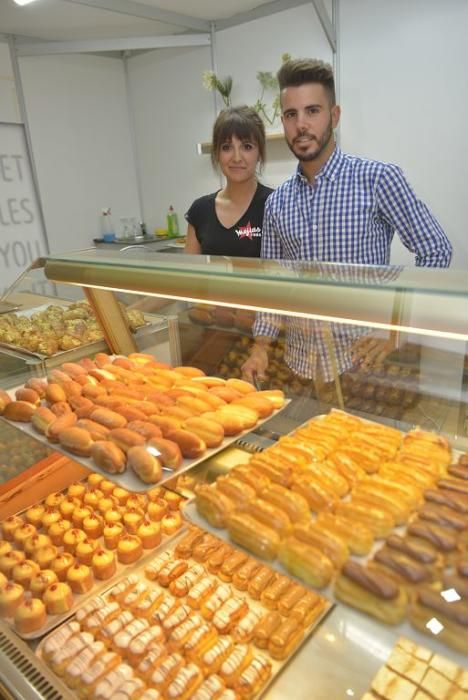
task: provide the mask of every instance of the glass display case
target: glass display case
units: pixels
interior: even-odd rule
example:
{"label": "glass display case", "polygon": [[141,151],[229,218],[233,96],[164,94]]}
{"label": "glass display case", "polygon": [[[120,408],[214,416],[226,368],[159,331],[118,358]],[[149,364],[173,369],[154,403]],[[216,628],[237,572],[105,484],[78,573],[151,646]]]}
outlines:
{"label": "glass display case", "polygon": [[[320,530],[322,510],[338,516],[362,485],[383,474],[391,497],[392,487],[411,490],[411,472],[424,483],[404,519],[392,522],[385,534],[378,534],[367,554],[353,552],[348,560],[364,568],[392,535],[394,544],[406,540],[408,523],[424,523],[409,540],[414,552],[400,550],[392,559],[400,569],[390,571],[391,586],[403,589],[408,609],[415,606],[421,586],[429,589],[428,598],[445,594],[442,613],[434,608],[433,620],[414,626],[404,614],[387,624],[344,602],[335,582],[348,575],[342,559],[333,569],[321,592],[336,604],[264,693],[267,698],[393,698],[463,698],[468,692],[465,641],[468,637],[468,458],[447,474],[447,467],[468,450],[466,405],[468,280],[462,271],[359,266],[159,254],[131,250],[122,255],[107,248],[46,257],[34,272],[56,303],[86,299],[99,322],[107,355],[139,357],[143,365],[152,356],[166,372],[192,368],[186,377],[221,383],[249,378],[258,392],[283,392],[289,401],[268,419],[243,431],[239,438],[164,484],[174,491],[193,496],[198,484],[216,490],[219,478],[247,463],[258,476],[256,456],[265,453],[289,469],[295,455],[301,470],[300,480],[293,473],[290,483],[298,485],[305,473],[309,479],[312,462],[327,471],[337,450],[351,439],[351,430],[335,440],[334,447],[305,458],[319,443],[300,448],[290,440],[315,418],[323,425],[323,417],[338,410],[361,420],[352,424],[356,433],[377,431],[370,443],[360,443],[362,461],[341,497],[333,496],[331,507],[310,505],[312,525]],[[122,309],[122,303],[160,321],[159,334],[132,333]],[[407,564],[419,551],[433,557],[429,584],[405,579],[405,566],[419,571],[419,563]],[[227,528],[215,529],[192,500],[185,509],[186,517],[227,542]],[[35,644],[19,642],[21,653],[35,669],[38,663],[48,688],[63,689],[52,672],[40,664],[32,654]],[[419,439],[429,441],[411,461],[399,460],[398,449]],[[371,563],[368,585],[358,589],[364,597],[390,565],[378,561],[375,580]],[[0,655],[8,660],[7,645],[15,643],[15,634],[1,624]],[[53,367],[41,363],[33,373],[44,378],[69,359],[60,356]],[[379,451],[391,435],[399,438],[391,459]],[[362,500],[369,512],[384,504],[384,493]],[[180,397],[184,382],[167,377],[173,396]],[[4,683],[10,690],[14,684],[15,666],[2,673]],[[103,350],[85,346],[73,363]],[[16,290],[4,300],[21,307],[22,298]],[[462,642],[445,643],[452,624]],[[32,682],[29,697],[48,697]],[[305,524],[290,523],[293,540]],[[436,492],[435,501],[425,501],[426,488]],[[121,379],[133,365],[121,362]],[[98,381],[108,378],[102,368],[94,373]],[[435,458],[441,449],[447,458],[439,464]],[[10,391],[25,382],[9,382]],[[442,544],[446,533],[454,547]],[[357,508],[356,531],[362,526]],[[293,484],[291,493],[305,493]],[[288,572],[301,573],[299,564]],[[128,374],[127,386],[135,389]],[[151,382],[149,370],[143,382]]]}

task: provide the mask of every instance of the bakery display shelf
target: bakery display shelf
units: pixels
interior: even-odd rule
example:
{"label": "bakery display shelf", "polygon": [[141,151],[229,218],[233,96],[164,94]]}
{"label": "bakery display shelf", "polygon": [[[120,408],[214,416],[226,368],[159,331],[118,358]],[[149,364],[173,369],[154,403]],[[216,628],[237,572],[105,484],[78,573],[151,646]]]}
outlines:
{"label": "bakery display shelf", "polygon": [[[294,663],[294,658],[313,636],[314,631],[324,624],[334,605],[329,599],[324,598],[323,608],[310,625],[306,627],[302,639],[282,661],[273,659],[267,650],[254,648],[258,655],[266,657],[272,666],[272,672],[268,681],[255,695],[249,696],[249,700],[258,700],[266,696],[271,697],[269,692],[274,686],[275,682],[290,664]],[[186,532],[179,532],[168,542],[162,543],[145,562],[141,561],[128,573],[138,576],[138,580],[148,584],[148,588],[155,588],[166,594],[168,589],[162,587],[154,581],[146,579],[144,571],[146,567],[151,564],[151,560],[166,552],[174,553],[175,546],[184,536]],[[270,611],[259,601],[254,600],[244,592],[234,589],[235,596],[247,600],[250,610],[266,613]],[[107,602],[106,596],[116,584],[124,580],[127,576],[121,576],[113,581],[112,585],[108,585],[106,590],[100,593],[99,597]],[[42,650],[48,637],[43,637],[36,649],[36,656],[44,663],[42,657]],[[64,698],[76,698],[75,694],[70,695],[70,690],[61,680],[57,679],[64,691]],[[223,580],[216,575],[210,573],[209,576],[218,580],[219,584],[223,584]],[[198,563],[189,558],[187,561],[190,567]],[[179,600],[184,603],[184,596]],[[232,545],[235,550],[238,546]],[[220,633],[220,637],[226,636]],[[194,614],[199,611],[193,610]]]}
{"label": "bakery display shelf", "polygon": [[[54,615],[47,615],[47,621],[41,628],[30,633],[22,633],[15,629],[13,618],[2,617],[1,621],[15,631],[16,634],[25,640],[33,640],[43,636],[59,625],[71,616],[87,599],[99,595],[111,586],[110,580],[114,582],[124,574],[128,575],[129,570],[134,564],[124,564],[120,563],[115,554],[116,570],[110,579],[102,580],[94,579],[94,585],[90,590],[84,593],[73,593],[73,605],[68,611],[62,614]],[[172,540],[182,534],[187,529],[187,525],[183,523],[181,528],[171,535],[161,535],[163,541],[155,549],[149,550],[143,550],[143,554],[138,561],[139,564],[147,563],[154,555],[159,548],[168,546]],[[41,500],[14,514],[20,517],[32,506],[42,504]],[[102,534],[100,537],[96,538],[102,548],[109,551],[105,546]],[[38,528],[38,534],[45,534],[42,528]],[[58,546],[59,553],[65,551],[62,546]],[[19,548],[12,542],[13,549],[18,550]],[[66,489],[62,492],[66,495]]]}
{"label": "bakery display shelf", "polygon": [[[225,437],[222,443],[217,447],[207,449],[203,455],[196,459],[190,459],[184,458],[181,466],[174,470],[163,467],[163,474],[157,484],[146,484],[132,471],[128,469],[121,474],[112,474],[97,466],[91,458],[84,457],[73,454],[64,449],[59,443],[49,443],[45,436],[35,431],[30,423],[8,421],[2,415],[0,419],[56,451],[61,453],[81,464],[90,470],[101,474],[123,488],[138,493],[143,493],[157,485],[162,485],[167,481],[184,473],[221,451],[259,426],[263,425],[271,418],[279,413],[289,404],[286,400],[282,407],[274,410],[271,416],[259,420],[254,428],[245,430],[235,436]],[[14,398],[17,387],[8,391],[9,395]]]}

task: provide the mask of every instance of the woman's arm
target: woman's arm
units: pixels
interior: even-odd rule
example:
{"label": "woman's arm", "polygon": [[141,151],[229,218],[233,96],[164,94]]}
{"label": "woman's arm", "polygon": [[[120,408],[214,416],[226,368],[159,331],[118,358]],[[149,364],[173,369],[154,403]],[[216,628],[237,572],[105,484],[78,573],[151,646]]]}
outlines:
{"label": "woman's arm", "polygon": [[196,235],[194,227],[190,224],[188,224],[186,238],[186,242],[184,250],[184,253],[189,254],[201,254],[201,247]]}

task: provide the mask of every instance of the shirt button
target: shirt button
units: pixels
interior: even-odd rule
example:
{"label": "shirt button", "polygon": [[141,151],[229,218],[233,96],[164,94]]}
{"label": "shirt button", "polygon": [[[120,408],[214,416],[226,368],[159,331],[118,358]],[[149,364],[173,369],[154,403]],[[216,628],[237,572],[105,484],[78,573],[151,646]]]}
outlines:
{"label": "shirt button", "polygon": [[313,225],[312,228],[312,230],[316,231],[318,227],[316,226],[318,225]]}

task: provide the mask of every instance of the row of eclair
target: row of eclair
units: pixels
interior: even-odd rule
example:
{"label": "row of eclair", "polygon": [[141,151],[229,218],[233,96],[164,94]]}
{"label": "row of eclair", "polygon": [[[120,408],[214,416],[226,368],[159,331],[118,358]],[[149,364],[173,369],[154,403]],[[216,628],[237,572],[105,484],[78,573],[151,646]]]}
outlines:
{"label": "row of eclair", "polygon": [[122,473],[129,467],[144,483],[155,484],[161,479],[163,468],[176,469],[181,466],[183,458],[194,459],[201,457],[208,448],[220,446],[225,436],[240,434],[245,429],[254,427],[261,418],[267,417],[284,403],[284,394],[280,391],[257,392],[252,385],[242,380],[208,377],[196,367],[172,367],[156,361],[151,355],[139,353],[113,359],[100,352],[93,360],[86,358],[77,363],[63,363],[60,369],[51,369],[47,381],[32,377],[16,393],[13,401],[6,392],[0,390],[0,414],[12,421],[31,422],[33,428],[50,442],[57,443],[74,454],[92,459],[96,466],[111,474]]}

